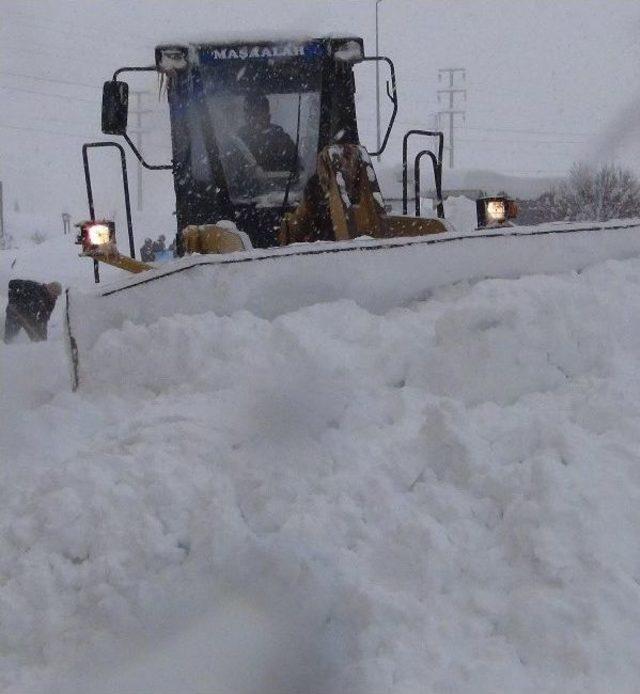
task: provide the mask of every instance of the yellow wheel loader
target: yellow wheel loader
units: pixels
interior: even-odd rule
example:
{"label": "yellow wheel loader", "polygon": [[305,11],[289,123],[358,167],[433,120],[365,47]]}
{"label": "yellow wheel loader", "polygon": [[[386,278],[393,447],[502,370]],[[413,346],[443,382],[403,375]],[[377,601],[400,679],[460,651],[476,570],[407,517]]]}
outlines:
{"label": "yellow wheel loader", "polygon": [[[193,253],[221,253],[323,240],[346,240],[365,235],[380,239],[446,232],[443,220],[388,216],[369,154],[360,143],[356,113],[354,66],[365,61],[385,61],[391,73],[386,92],[394,109],[378,155],[385,150],[398,109],[394,63],[387,57],[365,57],[362,39],[349,37],[280,43],[266,42],[227,45],[158,46],[154,67],[121,67],[103,87],[102,132],[124,137],[144,167],[171,170],[174,177],[177,225],[176,247],[178,256]],[[165,83],[170,110],[173,159],[170,165],[149,165],[127,135],[128,86],[119,76],[130,71],[156,71]],[[134,272],[148,270],[147,266],[123,260],[114,247],[113,233],[105,244],[103,231],[95,224],[87,148],[117,145],[121,151],[128,209],[125,156],[119,144],[102,142],[85,145],[84,158],[92,220],[81,229],[85,254]],[[415,131],[438,139],[438,154],[431,153],[437,190],[440,196],[443,139],[441,132]],[[439,217],[445,216],[439,199]]]}
{"label": "yellow wheel loader", "polygon": [[[93,259],[96,283],[101,262],[116,266],[132,274],[91,294],[67,291],[67,335],[72,357],[74,388],[83,378],[80,354],[91,349],[103,331],[121,327],[125,322],[148,323],[174,313],[222,312],[249,309],[267,317],[305,304],[347,297],[376,309],[417,298],[435,286],[461,280],[579,269],[592,261],[640,252],[637,222],[603,225],[549,225],[543,228],[512,227],[509,221],[517,214],[513,202],[499,196],[477,200],[477,228],[456,231],[444,218],[442,187],[443,133],[411,129],[403,138],[403,215],[388,214],[371,160],[386,148],[398,109],[395,69],[389,57],[365,57],[362,38],[344,37],[280,42],[252,41],[229,44],[160,45],[156,48],[154,66],[119,68],[103,87],[102,132],[122,137],[145,168],[172,170],[176,204],[175,260],[158,265],[136,259],[124,147],[118,142],[94,142],[82,146],[90,219],[78,225],[83,254]],[[172,163],[149,165],[127,134],[128,86],[120,77],[127,72],[158,72],[166,89],[171,123]],[[360,142],[356,109],[354,67],[366,61],[379,61],[388,66],[387,94],[393,110],[379,151],[367,152]],[[96,218],[88,154],[94,147],[116,147],[121,158],[130,254],[118,250],[114,222]],[[431,161],[435,185],[437,218],[423,218],[420,209],[420,163],[426,156]],[[408,142],[415,137],[429,138],[436,146],[421,151],[414,161],[415,215],[408,215]]]}

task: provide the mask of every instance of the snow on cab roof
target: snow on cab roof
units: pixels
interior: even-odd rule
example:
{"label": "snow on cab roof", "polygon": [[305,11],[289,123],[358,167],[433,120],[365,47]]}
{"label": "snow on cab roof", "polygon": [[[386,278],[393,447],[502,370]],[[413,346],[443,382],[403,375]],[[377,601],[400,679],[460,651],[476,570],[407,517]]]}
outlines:
{"label": "snow on cab roof", "polygon": [[239,34],[235,39],[228,36],[217,40],[213,38],[198,40],[191,39],[186,41],[177,41],[172,43],[164,42],[156,46],[156,49],[171,47],[175,48],[184,47],[198,47],[209,46],[222,47],[235,46],[247,44],[252,45],[292,43],[290,44],[301,44],[315,42],[328,42],[347,41],[354,40],[362,42],[362,38],[352,35],[299,36],[273,35],[268,36],[260,35],[252,36],[244,34]]}

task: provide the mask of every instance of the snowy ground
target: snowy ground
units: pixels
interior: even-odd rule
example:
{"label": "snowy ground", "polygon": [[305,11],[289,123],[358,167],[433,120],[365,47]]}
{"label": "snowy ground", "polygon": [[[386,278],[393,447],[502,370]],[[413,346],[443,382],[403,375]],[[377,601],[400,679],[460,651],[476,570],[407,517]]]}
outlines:
{"label": "snowy ground", "polygon": [[[104,367],[78,395],[70,392],[57,312],[50,343],[0,346],[3,384],[0,400],[0,687],[13,694],[147,693],[376,694],[532,692],[635,692],[640,678],[640,553],[636,539],[640,522],[640,259],[598,264],[582,273],[462,284],[436,291],[429,299],[373,315],[349,300],[316,305],[267,320],[249,314],[177,316],[104,334],[92,350],[91,361]],[[65,281],[92,281],[87,263],[59,261]],[[41,256],[31,247],[12,253],[30,271]],[[1,253],[0,272],[4,292],[11,258]],[[128,356],[127,374],[113,366],[114,353]],[[75,252],[67,243],[50,241],[51,253]]]}

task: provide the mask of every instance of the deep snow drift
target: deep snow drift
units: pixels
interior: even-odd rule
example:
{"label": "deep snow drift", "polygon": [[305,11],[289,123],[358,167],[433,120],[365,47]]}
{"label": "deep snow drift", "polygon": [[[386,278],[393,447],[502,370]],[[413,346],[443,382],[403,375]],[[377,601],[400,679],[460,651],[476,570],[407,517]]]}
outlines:
{"label": "deep snow drift", "polygon": [[90,352],[95,376],[77,395],[71,394],[61,341],[2,347],[0,533],[0,681],[8,692],[262,693],[571,692],[635,692],[640,675],[640,555],[636,536],[640,522],[640,370],[640,259],[602,263],[581,273],[456,285],[433,293],[428,299],[374,314],[349,301],[318,304],[269,320],[251,314],[178,316],[104,333]]}

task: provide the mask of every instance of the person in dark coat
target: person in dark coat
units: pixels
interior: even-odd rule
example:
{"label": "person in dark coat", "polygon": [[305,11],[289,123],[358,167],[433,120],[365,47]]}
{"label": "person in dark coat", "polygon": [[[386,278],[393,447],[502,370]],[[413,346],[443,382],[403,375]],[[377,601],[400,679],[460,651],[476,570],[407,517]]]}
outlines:
{"label": "person in dark coat", "polygon": [[140,257],[143,262],[153,262],[155,259],[154,248],[154,244],[150,238],[146,238],[144,244],[140,248]]}
{"label": "person in dark coat", "polygon": [[295,143],[282,127],[271,122],[270,104],[268,98],[261,94],[251,94],[246,97],[244,107],[245,125],[238,130],[237,135],[246,145],[260,167],[265,171],[297,172],[299,167]]}
{"label": "person in dark coat", "polygon": [[9,282],[8,289],[8,303],[6,308],[4,338],[4,342],[8,344],[17,336],[21,329],[25,330],[31,341],[43,341],[47,339],[47,332],[48,324],[51,314],[62,291],[61,283],[55,282],[44,284],[29,280],[14,279]]}

